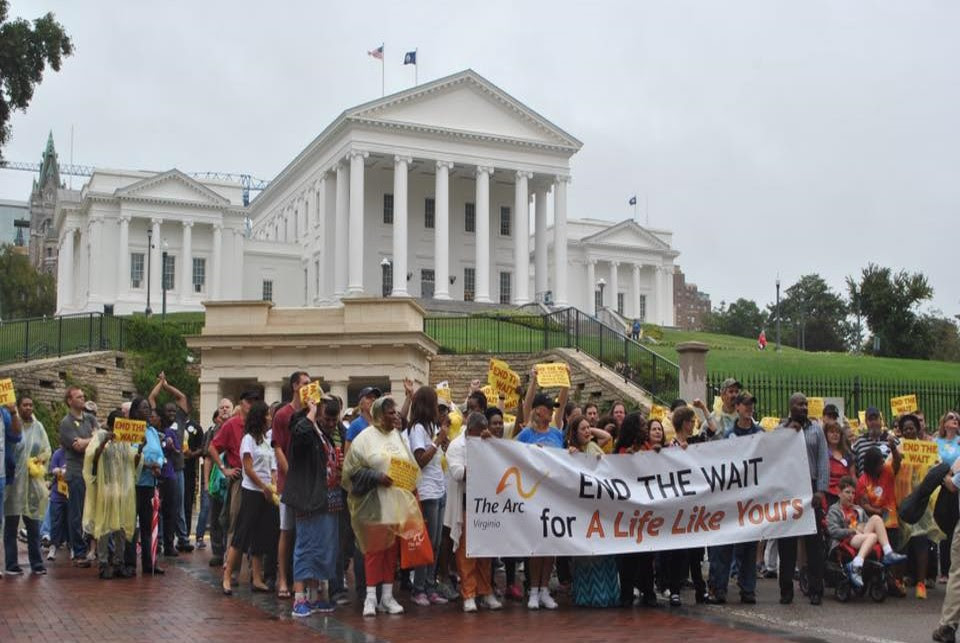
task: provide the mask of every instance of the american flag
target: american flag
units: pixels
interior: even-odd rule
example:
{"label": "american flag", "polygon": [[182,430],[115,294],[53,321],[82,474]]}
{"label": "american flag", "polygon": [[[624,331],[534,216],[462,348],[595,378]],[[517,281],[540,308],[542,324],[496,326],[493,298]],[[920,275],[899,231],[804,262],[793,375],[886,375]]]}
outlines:
{"label": "american flag", "polygon": [[374,58],[382,61],[384,57],[384,46],[382,45],[377,48],[373,50],[368,51],[368,55]]}

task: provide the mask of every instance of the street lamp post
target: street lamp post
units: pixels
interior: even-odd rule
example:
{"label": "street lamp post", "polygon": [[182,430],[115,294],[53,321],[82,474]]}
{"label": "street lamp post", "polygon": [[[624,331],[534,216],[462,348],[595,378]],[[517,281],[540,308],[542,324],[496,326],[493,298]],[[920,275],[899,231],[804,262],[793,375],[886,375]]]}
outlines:
{"label": "street lamp post", "polygon": [[148,227],[147,231],[148,241],[147,264],[147,293],[145,315],[149,317],[152,313],[150,302],[151,300],[151,291],[152,247],[153,249],[152,240],[152,228]]}
{"label": "street lamp post", "polygon": [[600,291],[599,305],[595,301],[595,316],[599,316],[600,309],[603,305],[604,299],[604,291],[606,282],[602,277],[597,281],[597,285]]}
{"label": "street lamp post", "polygon": [[776,315],[777,319],[776,334],[776,349],[779,353],[781,349],[781,327],[780,304],[780,280],[778,276],[776,279]]}

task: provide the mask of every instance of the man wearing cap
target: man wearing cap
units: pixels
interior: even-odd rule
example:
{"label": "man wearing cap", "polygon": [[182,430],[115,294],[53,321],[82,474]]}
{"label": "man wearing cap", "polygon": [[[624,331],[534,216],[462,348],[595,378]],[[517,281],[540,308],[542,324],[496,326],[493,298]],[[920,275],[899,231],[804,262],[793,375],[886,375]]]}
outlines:
{"label": "man wearing cap", "polygon": [[778,429],[802,431],[806,447],[813,497],[812,503],[814,511],[817,533],[799,537],[780,538],[778,542],[779,563],[780,604],[790,604],[794,598],[793,579],[796,563],[798,538],[803,538],[806,550],[810,604],[819,606],[822,601],[825,557],[822,527],[824,508],[824,497],[829,485],[829,447],[822,426],[808,417],[807,398],[803,393],[797,392],[792,395],[789,402],[790,416]]}
{"label": "man wearing cap", "polygon": [[359,399],[355,411],[359,414],[349,425],[344,446],[345,454],[349,449],[350,445],[364,429],[368,427],[372,421],[372,419],[370,411],[374,401],[382,395],[381,389],[374,387],[364,387],[359,394]]}
{"label": "man wearing cap", "polygon": [[[870,406],[866,411],[865,416],[867,430],[866,434],[854,441],[851,447],[855,457],[858,477],[863,474],[863,462],[865,454],[872,448],[878,448],[882,453],[885,459],[890,456],[891,452],[889,444],[890,433],[884,429],[882,416],[878,408]],[[899,446],[899,440],[894,438],[895,444]]]}
{"label": "man wearing cap", "polygon": [[[716,604],[725,604],[732,563],[735,558],[738,565],[738,583],[740,587],[740,599],[742,604],[756,604],[756,554],[757,542],[748,542],[729,545],[720,545],[709,548],[710,570],[709,578],[710,592],[709,602]],[[726,439],[753,435],[765,432],[754,419],[755,398],[748,391],[740,391],[734,399],[734,407],[738,418],[730,429],[723,435]]]}
{"label": "man wearing cap", "polygon": [[732,432],[734,426],[737,422],[739,417],[736,407],[736,399],[742,387],[739,381],[734,378],[726,378],[721,385],[720,394],[722,402],[722,406],[721,410],[713,412],[710,416],[716,429],[715,433],[709,436],[709,439],[722,439]]}

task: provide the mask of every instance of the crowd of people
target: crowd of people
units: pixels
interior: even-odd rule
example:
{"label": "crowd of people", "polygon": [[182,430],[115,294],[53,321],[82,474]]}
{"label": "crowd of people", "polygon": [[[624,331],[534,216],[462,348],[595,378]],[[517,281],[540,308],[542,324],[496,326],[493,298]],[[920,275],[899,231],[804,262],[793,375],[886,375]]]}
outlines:
{"label": "crowd of people", "polygon": [[[723,382],[714,411],[700,400],[675,400],[667,417],[658,419],[614,401],[602,416],[597,404],[570,401],[567,389],[540,391],[534,368],[515,415],[509,415],[473,382],[462,406],[438,395],[436,389],[405,381],[402,401],[369,386],[359,391],[357,407],[348,410],[338,397],[300,395],[313,379],[303,370],[290,375],[284,401],[264,400],[263,387],[251,386],[234,401],[222,399],[206,431],[192,418],[188,398],[160,374],[153,390],[100,418],[79,387],[68,387],[58,445],[51,445],[28,396],[0,411],[6,450],[3,469],[5,574],[21,574],[16,539],[26,539],[30,571],[40,575],[63,547],[78,568],[96,565],[103,580],[144,575],[163,575],[162,560],[211,546],[210,566],[222,571],[222,593],[232,596],[241,565],[248,564],[251,590],[292,600],[292,615],[304,617],[356,601],[366,616],[404,613],[401,597],[423,607],[460,601],[465,612],[501,609],[504,600],[525,601],[527,609],[557,609],[556,589],[568,593],[574,605],[596,607],[681,605],[683,589],[692,588],[695,603],[725,604],[734,578],[742,604],[757,603],[757,577],[778,578],[780,603],[791,604],[797,579],[812,605],[821,604],[826,583],[862,590],[869,561],[883,569],[884,594],[924,599],[931,584],[947,584],[944,620],[934,639],[952,641],[960,608],[960,573],[950,573],[959,542],[953,538],[959,512],[955,476],[960,468],[960,414],[948,411],[930,432],[921,412],[903,414],[888,429],[878,408],[867,408],[862,435],[854,430],[835,406],[827,404],[821,418],[809,418],[806,396],[794,393],[779,429],[803,433],[818,532],[803,537],[667,551],[581,557],[469,558],[466,554],[466,436],[498,439],[603,456],[652,452],[764,432],[755,419],[755,398],[732,379]],[[902,457],[901,440],[933,440],[942,463],[928,471]],[[115,440],[114,426],[120,417],[146,423],[143,439],[134,443]],[[839,581],[826,572],[831,562],[842,571]],[[174,401],[158,407],[161,392]]]}

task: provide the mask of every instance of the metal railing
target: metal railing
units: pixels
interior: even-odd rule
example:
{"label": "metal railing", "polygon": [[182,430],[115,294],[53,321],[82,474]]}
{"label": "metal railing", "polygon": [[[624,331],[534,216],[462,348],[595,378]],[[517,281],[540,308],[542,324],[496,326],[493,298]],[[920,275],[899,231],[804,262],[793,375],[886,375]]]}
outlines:
{"label": "metal railing", "polygon": [[480,315],[468,317],[427,317],[424,321],[424,332],[440,344],[442,352],[451,353],[471,353],[500,354],[540,352],[554,348],[570,348],[585,353],[616,372],[620,376],[644,389],[661,403],[668,404],[679,395],[679,370],[678,365],[624,335],[622,331],[607,325],[575,308],[568,308],[542,315]]}

